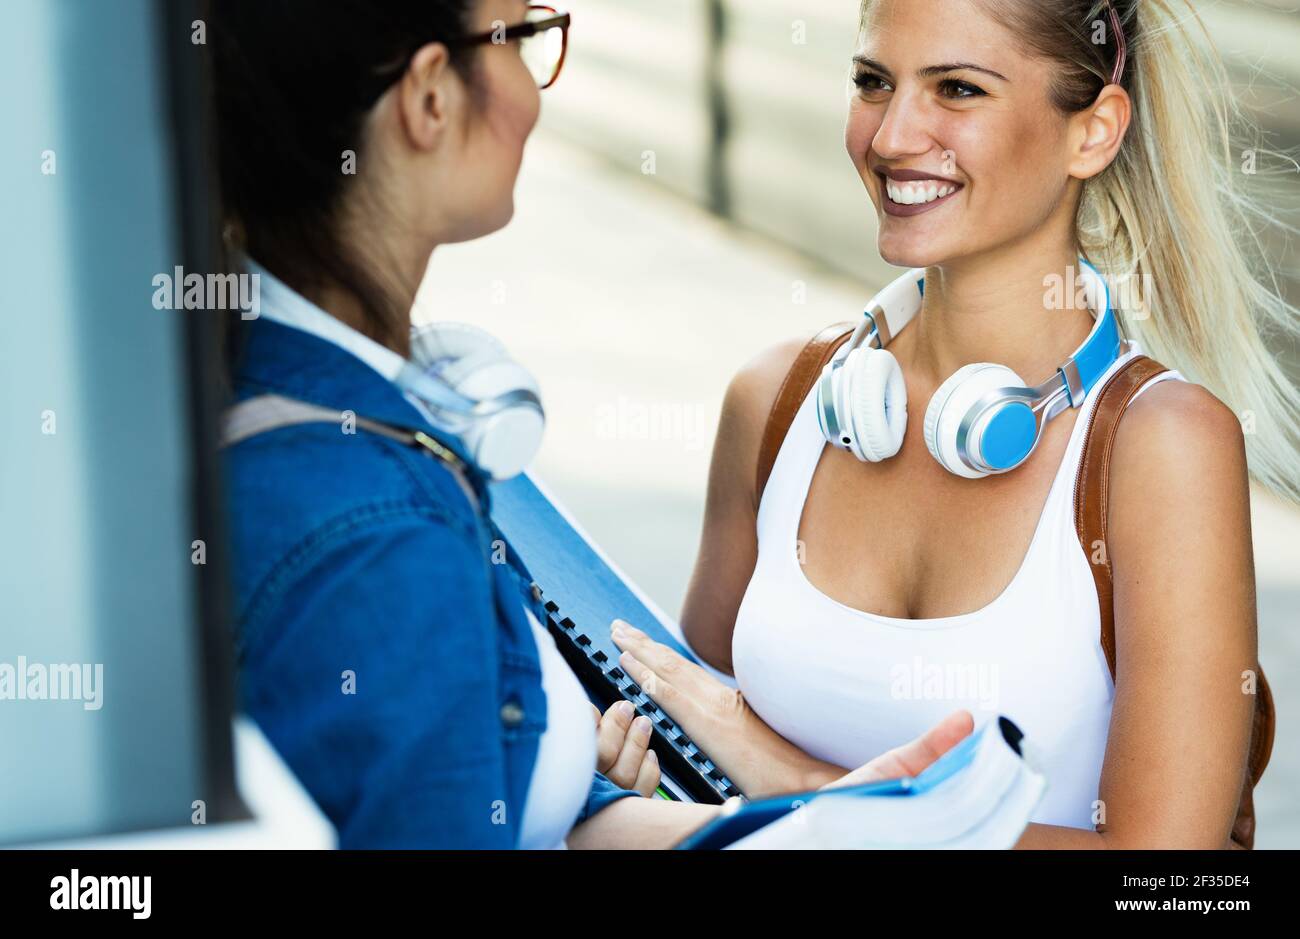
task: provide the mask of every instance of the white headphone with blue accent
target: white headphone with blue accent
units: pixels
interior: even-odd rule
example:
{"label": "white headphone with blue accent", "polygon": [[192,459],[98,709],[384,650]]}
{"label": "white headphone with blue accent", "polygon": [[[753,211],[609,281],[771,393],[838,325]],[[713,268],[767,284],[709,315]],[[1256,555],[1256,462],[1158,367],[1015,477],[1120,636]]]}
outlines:
{"label": "white headphone with blue accent", "polygon": [[[1035,449],[1046,423],[1069,407],[1078,407],[1096,382],[1119,357],[1120,339],[1105,280],[1092,265],[1080,258],[1081,281],[1096,322],[1082,345],[1045,382],[1029,387],[1019,375],[1004,365],[982,362],[965,365],[944,381],[932,396],[925,413],[924,438],[930,454],[949,472],[971,479],[1007,472],[1023,463]],[[817,387],[816,410],[820,429],[828,443],[845,449],[862,461],[878,462],[895,455],[901,447],[907,422],[907,392],[901,368],[886,346],[922,308],[925,269],[914,269],[891,283],[873,298],[849,341],[824,368]]]}
{"label": "white headphone with blue accent", "polygon": [[396,383],[424,403],[436,418],[436,425],[459,438],[476,466],[497,480],[509,479],[523,471],[538,452],[546,423],[537,381],[529,371],[510,357],[502,343],[485,331],[464,323],[438,322],[412,328],[410,359],[396,378]]}

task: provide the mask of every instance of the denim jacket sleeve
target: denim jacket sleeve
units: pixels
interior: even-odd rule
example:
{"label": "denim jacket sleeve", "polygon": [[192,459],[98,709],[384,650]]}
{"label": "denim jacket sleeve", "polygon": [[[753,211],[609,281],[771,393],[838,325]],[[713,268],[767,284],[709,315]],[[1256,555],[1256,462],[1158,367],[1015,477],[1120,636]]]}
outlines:
{"label": "denim jacket sleeve", "polygon": [[502,739],[498,633],[491,578],[472,525],[406,504],[381,504],[357,511],[320,533],[276,575],[278,597],[262,597],[258,639],[246,648],[242,675],[245,704],[338,829],[341,847],[511,848],[517,845],[524,796],[517,773],[509,773]]}
{"label": "denim jacket sleeve", "polygon": [[601,774],[595,773],[593,785],[586,804],[575,823],[581,823],[620,799],[629,796],[640,796],[638,792],[623,789]]}

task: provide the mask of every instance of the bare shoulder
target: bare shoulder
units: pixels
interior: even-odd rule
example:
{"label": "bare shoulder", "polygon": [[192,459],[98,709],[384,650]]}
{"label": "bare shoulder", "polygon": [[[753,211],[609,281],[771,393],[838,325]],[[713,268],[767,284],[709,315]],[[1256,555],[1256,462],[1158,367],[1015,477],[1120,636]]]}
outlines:
{"label": "bare shoulder", "polygon": [[1205,387],[1173,378],[1148,387],[1127,409],[1116,434],[1111,467],[1112,493],[1110,517],[1121,533],[1125,528],[1143,540],[1177,532],[1185,536],[1198,527],[1249,527],[1249,488],[1244,433],[1237,415]]}
{"label": "bare shoulder", "polygon": [[730,416],[750,424],[756,423],[760,432],[783,383],[800,352],[807,345],[808,337],[794,337],[768,347],[745,363],[733,377],[727,390],[725,412],[731,412]]}
{"label": "bare shoulder", "polygon": [[1116,479],[1122,470],[1151,481],[1173,481],[1185,477],[1212,477],[1222,474],[1244,477],[1246,464],[1244,436],[1238,416],[1224,403],[1203,386],[1171,378],[1152,385],[1129,405],[1117,431],[1113,457]]}

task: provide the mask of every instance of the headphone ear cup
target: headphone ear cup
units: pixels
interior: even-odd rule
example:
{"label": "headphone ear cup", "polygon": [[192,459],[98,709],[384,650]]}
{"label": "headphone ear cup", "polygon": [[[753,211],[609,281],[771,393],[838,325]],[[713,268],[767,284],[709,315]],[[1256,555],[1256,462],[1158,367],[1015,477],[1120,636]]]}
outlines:
{"label": "headphone ear cup", "polygon": [[1024,382],[1015,372],[1005,366],[992,363],[971,363],[959,369],[940,385],[928,403],[924,427],[924,435],[927,448],[935,460],[947,470],[962,477],[975,479],[989,476],[991,472],[972,467],[962,460],[958,447],[958,433],[961,423],[973,405],[989,391],[1004,387],[1024,387]]}
{"label": "headphone ear cup", "polygon": [[[488,416],[470,420],[460,431],[459,436],[476,463],[496,479],[511,478],[524,470],[540,449],[545,425],[543,412],[536,405],[518,403]],[[530,372],[517,362],[490,349],[485,349],[476,355],[456,361],[442,374],[442,379],[466,397],[482,401],[489,401],[516,391],[526,390],[541,398],[537,382]]]}
{"label": "headphone ear cup", "polygon": [[544,415],[534,407],[516,406],[504,410],[492,416],[475,422],[460,436],[475,463],[497,480],[509,479],[524,471],[540,450],[544,429]]}
{"label": "headphone ear cup", "polygon": [[[443,385],[474,401],[489,402],[523,390],[540,400],[540,389],[534,376],[520,364],[511,358],[502,343],[484,330],[463,323],[439,322],[412,330],[412,360]],[[507,479],[523,471],[540,448],[545,424],[543,410],[533,401],[518,401],[489,414],[454,418],[450,430],[458,435],[474,463],[496,479]]]}
{"label": "headphone ear cup", "polygon": [[864,347],[856,351],[861,354],[850,377],[849,399],[851,403],[852,424],[857,445],[863,458],[870,462],[878,462],[893,456],[901,449],[907,422],[907,393],[902,371],[894,356],[886,350]]}
{"label": "headphone ear cup", "polygon": [[948,468],[941,455],[937,440],[938,421],[943,411],[945,402],[949,399],[954,388],[973,370],[979,367],[984,363],[971,363],[960,368],[946,379],[932,395],[927,406],[923,427],[923,437],[928,450],[936,461]]}

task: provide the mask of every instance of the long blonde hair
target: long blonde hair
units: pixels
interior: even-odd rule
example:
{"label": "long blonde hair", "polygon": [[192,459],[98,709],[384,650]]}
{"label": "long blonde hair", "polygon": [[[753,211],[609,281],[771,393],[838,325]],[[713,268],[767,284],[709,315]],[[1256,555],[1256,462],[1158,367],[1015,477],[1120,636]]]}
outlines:
{"label": "long blonde hair", "polygon": [[[1076,223],[1079,249],[1115,282],[1136,284],[1142,301],[1119,312],[1122,333],[1138,340],[1147,354],[1209,390],[1236,413],[1242,423],[1251,475],[1271,491],[1300,503],[1300,390],[1289,379],[1264,340],[1280,348],[1300,336],[1300,312],[1284,298],[1263,246],[1269,233],[1294,234],[1296,229],[1268,207],[1270,162],[1284,172],[1298,168],[1286,155],[1259,148],[1260,131],[1248,120],[1232,94],[1226,67],[1188,0],[1112,0],[1128,48],[1120,81],[1133,101],[1132,124],[1113,164],[1085,185]],[[1067,114],[1084,109],[1111,78],[1120,55],[1106,2],[1095,0],[978,0],[998,22],[1018,36],[1029,51],[1060,65],[1050,94],[1054,104]],[[1245,150],[1236,141],[1255,145]]]}

